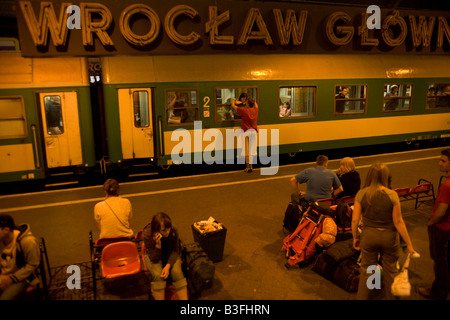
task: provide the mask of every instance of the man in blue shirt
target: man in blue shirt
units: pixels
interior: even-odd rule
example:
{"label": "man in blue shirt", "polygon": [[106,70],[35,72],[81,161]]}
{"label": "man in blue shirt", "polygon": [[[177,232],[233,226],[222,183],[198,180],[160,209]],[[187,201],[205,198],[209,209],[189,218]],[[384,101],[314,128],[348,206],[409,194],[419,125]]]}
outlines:
{"label": "man in blue shirt", "polygon": [[[291,184],[295,191],[291,196],[291,200],[296,203],[300,203],[300,198],[303,198],[309,202],[314,202],[323,199],[330,198],[338,194],[344,190],[339,179],[335,173],[331,170],[327,169],[328,163],[328,158],[323,155],[319,155],[316,160],[316,167],[312,168],[308,168],[291,178]],[[299,184],[303,183],[307,183],[307,189],[306,193],[299,190]]]}

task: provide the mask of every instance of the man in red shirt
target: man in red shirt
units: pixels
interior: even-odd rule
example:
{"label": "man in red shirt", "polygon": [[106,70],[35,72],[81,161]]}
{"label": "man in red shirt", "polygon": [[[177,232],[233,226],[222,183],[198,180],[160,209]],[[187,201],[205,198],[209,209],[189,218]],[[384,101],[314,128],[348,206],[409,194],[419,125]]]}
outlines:
{"label": "man in red shirt", "polygon": [[419,293],[425,297],[437,300],[446,300],[448,293],[450,282],[449,258],[450,224],[450,148],[441,151],[441,155],[439,163],[440,171],[444,173],[447,177],[439,188],[436,200],[428,221],[428,231],[430,246],[430,255],[434,262],[434,267],[435,279],[431,288],[419,288]]}
{"label": "man in red shirt", "polygon": [[[257,138],[256,134],[257,130],[258,104],[251,98],[244,101],[237,101],[235,98],[232,103],[232,106],[242,118],[241,124],[241,128],[245,134],[244,139],[245,139],[245,159],[246,167],[245,172],[252,172],[252,168],[253,160],[256,155],[256,148]],[[245,138],[248,136],[248,139]]]}

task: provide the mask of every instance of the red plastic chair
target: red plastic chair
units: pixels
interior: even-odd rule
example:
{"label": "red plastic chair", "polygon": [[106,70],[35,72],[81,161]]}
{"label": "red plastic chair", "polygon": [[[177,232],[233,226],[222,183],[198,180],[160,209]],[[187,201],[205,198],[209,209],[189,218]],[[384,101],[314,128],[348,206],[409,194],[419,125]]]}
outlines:
{"label": "red plastic chair", "polygon": [[341,198],[340,198],[338,202],[338,203],[343,202],[349,204],[353,204],[355,200],[355,197],[349,196],[345,196]]}
{"label": "red plastic chair", "polygon": [[406,187],[404,188],[396,188],[395,190],[397,193],[399,197],[405,196],[406,195],[410,192],[410,188]]}
{"label": "red plastic chair", "polygon": [[329,206],[331,206],[335,204],[334,199],[332,198],[324,198],[326,199],[321,199],[316,201],[316,202],[321,203],[323,203]]}
{"label": "red plastic chair", "polygon": [[115,237],[111,238],[100,238],[95,241],[95,246],[105,246],[112,243],[117,242],[129,241],[131,239],[128,237]]}
{"label": "red plastic chair", "polygon": [[135,274],[141,271],[141,263],[138,251],[136,246],[134,242],[128,241],[121,242],[112,243],[108,245],[103,249],[101,263],[102,277],[107,278],[114,278],[123,276],[128,275]]}

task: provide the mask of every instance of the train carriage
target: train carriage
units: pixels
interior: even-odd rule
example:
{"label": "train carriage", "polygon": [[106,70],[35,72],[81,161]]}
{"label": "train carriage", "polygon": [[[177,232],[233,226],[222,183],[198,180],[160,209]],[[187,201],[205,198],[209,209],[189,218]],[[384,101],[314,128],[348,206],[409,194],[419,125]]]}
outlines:
{"label": "train carriage", "polygon": [[[226,159],[227,130],[237,130],[240,126],[240,121],[230,108],[231,100],[244,91],[255,98],[259,105],[258,129],[277,130],[280,153],[288,153],[402,142],[449,138],[450,122],[449,105],[443,102],[436,104],[449,82],[450,68],[446,56],[362,55],[280,55],[233,55],[143,56],[120,56],[103,58],[102,63],[106,104],[109,137],[115,136],[115,140],[109,139],[112,163],[141,157],[154,159],[158,165],[172,164],[172,158],[180,152],[191,154],[186,158],[188,163],[196,163],[195,159],[205,159],[207,149],[222,154],[214,159]],[[186,120],[170,113],[170,103],[177,92],[185,95]],[[224,140],[204,139],[206,132],[213,128],[219,130]],[[348,91],[343,110],[339,110],[338,92],[345,87]],[[145,104],[145,128],[135,121]],[[280,114],[285,101],[291,105],[291,113],[287,118]],[[394,106],[388,103],[389,93],[395,86],[399,92],[394,98]],[[439,90],[439,96],[428,96],[430,87]],[[179,129],[188,130],[188,136],[173,135]],[[180,140],[190,138],[184,148],[179,147]],[[131,134],[129,130],[140,132],[140,139]],[[141,153],[143,144],[148,146],[145,153]],[[268,142],[259,146],[272,145],[268,134]],[[237,141],[228,145],[237,146]],[[120,136],[116,129],[120,125]],[[201,135],[194,135],[201,129]]]}
{"label": "train carriage", "polygon": [[93,126],[91,111],[87,63],[84,58],[52,58],[47,59],[23,58],[19,52],[12,51],[0,53],[0,133],[0,182],[25,181],[42,179],[55,175],[79,172],[83,172],[88,168],[93,168],[96,164],[94,153]]}
{"label": "train carriage", "polygon": [[[70,57],[36,58],[23,58],[18,51],[1,53],[0,119],[1,123],[0,156],[0,181],[5,182],[47,178],[53,174],[98,171],[104,173],[113,168],[119,169],[135,165],[145,165],[147,171],[180,162],[173,161],[183,154],[183,163],[223,163],[236,160],[238,141],[235,134],[240,126],[240,118],[230,107],[232,99],[244,92],[258,101],[259,153],[281,154],[392,143],[446,139],[450,136],[450,108],[445,94],[450,88],[450,69],[447,56],[395,55],[323,54],[319,55],[273,54],[138,56],[114,56],[98,58],[102,71],[100,103],[91,97],[87,58]],[[49,110],[56,105],[58,119],[54,125]],[[290,104],[290,113],[286,114],[286,105]],[[392,100],[390,92],[397,90]],[[345,88],[346,95],[340,97]]]}

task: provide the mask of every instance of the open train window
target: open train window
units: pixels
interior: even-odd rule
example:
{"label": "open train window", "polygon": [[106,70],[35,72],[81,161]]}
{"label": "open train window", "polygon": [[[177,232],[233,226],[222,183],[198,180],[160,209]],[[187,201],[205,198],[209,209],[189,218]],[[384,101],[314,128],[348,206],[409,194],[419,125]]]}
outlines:
{"label": "open train window", "polygon": [[148,91],[133,91],[133,104],[134,110],[135,128],[142,128],[150,126],[149,105]]}
{"label": "open train window", "polygon": [[392,83],[390,84],[384,84],[383,111],[387,112],[400,111],[411,111],[412,84],[398,84]]}
{"label": "open train window", "polygon": [[342,84],[340,85],[336,85],[335,90],[335,115],[348,114],[361,114],[366,112],[367,98],[367,85],[346,85]]}
{"label": "open train window", "polygon": [[225,122],[240,121],[241,117],[231,106],[233,99],[239,100],[242,95],[246,94],[248,98],[251,98],[257,101],[258,92],[256,87],[228,87],[226,88],[216,88],[215,100],[216,112],[215,117],[217,122]]}
{"label": "open train window", "polygon": [[282,86],[279,90],[279,106],[278,115],[280,119],[284,119],[302,117],[311,117],[315,116],[316,106],[316,86]]}
{"label": "open train window", "polygon": [[198,91],[193,89],[172,89],[166,91],[166,108],[167,122],[169,125],[186,124],[193,124],[194,121],[198,120],[199,113],[198,100]]}
{"label": "open train window", "polygon": [[45,113],[47,132],[50,135],[59,135],[64,133],[64,126],[62,114],[61,97],[58,95],[53,95],[44,97]]}
{"label": "open train window", "polygon": [[22,97],[0,97],[0,139],[23,138],[27,136],[25,110],[24,102]]}
{"label": "open train window", "polygon": [[426,99],[426,109],[445,108],[450,108],[450,83],[432,83],[428,85],[428,89]]}

